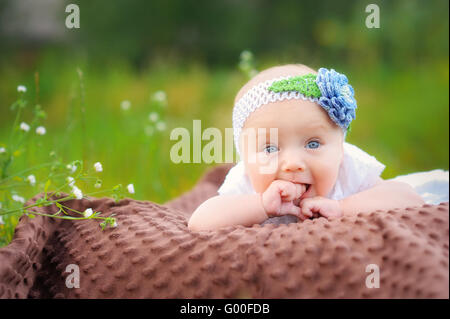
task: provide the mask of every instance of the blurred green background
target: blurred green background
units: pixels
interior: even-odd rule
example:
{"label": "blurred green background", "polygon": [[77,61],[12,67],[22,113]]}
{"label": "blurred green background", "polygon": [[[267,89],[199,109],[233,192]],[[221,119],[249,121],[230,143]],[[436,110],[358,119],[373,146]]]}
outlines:
{"label": "blurred green background", "polygon": [[[343,1],[322,0],[312,1],[285,0],[217,1],[196,0],[150,1],[126,0],[109,1],[89,0],[70,1],[48,0],[0,0],[0,146],[6,146],[15,114],[9,107],[18,97],[17,85],[26,85],[29,105],[39,103],[48,115],[43,124],[48,132],[43,136],[30,135],[29,148],[18,154],[11,173],[48,160],[49,152],[54,151],[66,161],[81,159],[91,164],[100,160],[103,166],[102,178],[105,186],[134,183],[136,191],[134,198],[162,203],[190,189],[210,164],[173,164],[168,154],[174,142],[169,139],[171,128],[185,127],[192,132],[192,119],[202,119],[202,128],[216,127],[222,130],[230,126],[234,95],[248,79],[238,67],[240,53],[248,49],[255,55],[255,65],[258,70],[285,63],[302,63],[317,69],[321,67],[333,68],[346,74],[355,90],[358,103],[357,116],[347,140],[375,156],[387,166],[381,177],[388,178],[401,174],[438,168],[449,169],[449,63],[448,20],[449,4],[447,0]],[[159,112],[168,127],[162,132],[156,130],[148,115],[155,110],[150,97],[159,90],[166,92],[168,104]],[[71,2],[80,7],[81,24],[79,29],[67,29],[65,8]],[[372,2],[380,7],[380,28],[367,29],[365,8]],[[37,176],[37,187],[26,187],[16,191],[27,198],[40,191],[46,176]],[[127,111],[120,107],[124,99],[132,104]],[[26,121],[32,111],[26,111],[22,120]]]}

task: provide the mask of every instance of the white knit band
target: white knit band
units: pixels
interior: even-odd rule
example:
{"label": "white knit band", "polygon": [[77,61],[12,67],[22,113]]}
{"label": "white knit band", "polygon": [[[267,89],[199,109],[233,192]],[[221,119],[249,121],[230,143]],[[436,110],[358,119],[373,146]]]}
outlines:
{"label": "white knit band", "polygon": [[241,156],[239,149],[239,140],[242,129],[246,121],[250,114],[260,107],[269,103],[279,101],[295,99],[301,99],[313,102],[318,102],[318,98],[312,98],[306,97],[302,94],[296,91],[282,92],[276,93],[267,89],[273,84],[273,82],[289,78],[296,75],[289,76],[285,76],[265,81],[258,84],[253,87],[242,96],[236,103],[233,110],[233,130],[235,146],[238,154]]}

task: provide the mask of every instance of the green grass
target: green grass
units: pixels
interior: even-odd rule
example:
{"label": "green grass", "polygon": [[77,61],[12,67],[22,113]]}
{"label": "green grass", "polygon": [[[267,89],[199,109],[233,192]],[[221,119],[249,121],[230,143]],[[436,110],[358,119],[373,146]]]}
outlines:
{"label": "green grass", "polygon": [[[198,164],[173,164],[169,156],[170,148],[176,142],[169,140],[170,130],[176,127],[185,127],[192,132],[192,119],[202,119],[202,128],[216,127],[222,130],[231,126],[231,115],[234,97],[247,78],[236,69],[209,69],[199,64],[179,65],[175,63],[158,63],[139,73],[123,63],[118,63],[104,69],[78,61],[62,60],[49,55],[39,63],[36,69],[39,73],[39,97],[36,96],[34,72],[13,65],[3,66],[0,78],[0,146],[7,144],[14,115],[8,108],[17,97],[16,86],[23,83],[28,89],[26,95],[32,104],[37,101],[49,115],[43,123],[48,133],[43,136],[30,135],[29,146],[16,159],[10,172],[16,172],[48,160],[50,151],[54,151],[66,162],[82,158],[88,166],[98,161],[104,166],[101,175],[104,187],[111,187],[119,183],[126,185],[133,182],[136,190],[135,199],[152,201],[162,203],[190,189],[209,165],[204,163]],[[364,70],[343,66],[355,90],[358,103],[357,118],[347,139],[376,157],[387,166],[381,177],[388,178],[401,174],[438,168],[448,169],[449,130],[448,59],[404,70],[381,65],[369,67]],[[156,135],[147,136],[144,129],[150,124],[148,114],[155,109],[149,97],[158,90],[165,90],[169,102],[162,115],[167,124],[167,130]],[[0,225],[0,247],[11,240],[18,216],[4,217],[5,225]],[[48,171],[43,170],[36,175],[38,182],[36,187],[26,187],[15,190],[27,199],[41,190]],[[82,101],[77,66],[83,71],[84,103]],[[132,106],[127,112],[119,108],[122,100],[129,100]],[[262,63],[261,69],[278,63],[272,61]],[[86,192],[95,190],[92,185],[83,185]],[[86,110],[84,119],[79,108],[84,104]],[[4,201],[4,194],[0,191],[0,201]],[[28,121],[31,112],[22,119]]]}

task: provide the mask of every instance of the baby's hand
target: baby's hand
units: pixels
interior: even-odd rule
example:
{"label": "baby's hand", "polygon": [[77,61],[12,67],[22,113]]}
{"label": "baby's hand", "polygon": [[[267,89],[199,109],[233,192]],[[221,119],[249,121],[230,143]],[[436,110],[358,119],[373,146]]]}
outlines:
{"label": "baby's hand", "polygon": [[296,184],[291,182],[280,180],[274,180],[262,195],[262,200],[263,206],[266,212],[269,217],[286,215],[288,214],[300,217],[300,209],[298,206],[294,205],[293,201],[300,198],[302,194],[306,191],[306,187],[304,185]]}
{"label": "baby's hand", "polygon": [[327,218],[332,217],[338,217],[342,216],[342,210],[339,201],[326,198],[319,196],[315,196],[317,197],[307,198],[303,199],[300,203],[300,207],[301,211],[299,217],[302,221],[308,218],[312,217],[317,214],[323,216]]}

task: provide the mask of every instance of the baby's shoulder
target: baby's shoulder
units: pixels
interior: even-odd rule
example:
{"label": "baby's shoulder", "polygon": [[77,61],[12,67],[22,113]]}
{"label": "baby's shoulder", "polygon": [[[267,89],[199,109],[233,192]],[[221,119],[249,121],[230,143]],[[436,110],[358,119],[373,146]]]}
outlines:
{"label": "baby's shoulder", "polygon": [[241,161],[234,166],[230,169],[225,178],[223,183],[218,190],[219,195],[225,195],[246,194],[250,194],[255,193],[248,177],[245,173],[245,168],[244,163]]}
{"label": "baby's shoulder", "polygon": [[344,157],[342,162],[333,194],[339,197],[346,197],[374,186],[385,167],[385,165],[378,161],[374,156],[370,155],[356,146],[349,143],[344,143]]}
{"label": "baby's shoulder", "polygon": [[343,157],[344,164],[351,166],[376,167],[380,167],[380,164],[385,166],[379,162],[376,157],[369,154],[358,147],[350,143],[344,142],[344,159]]}

